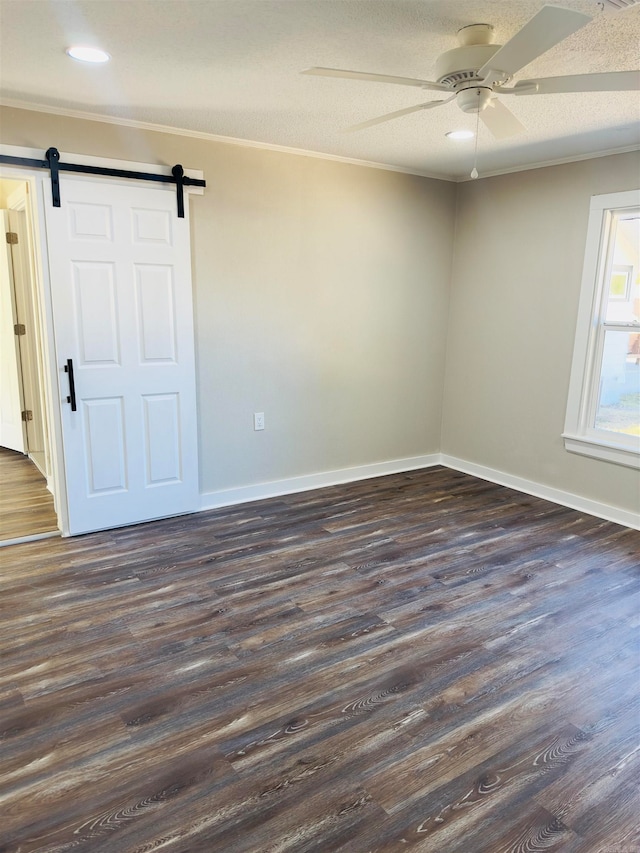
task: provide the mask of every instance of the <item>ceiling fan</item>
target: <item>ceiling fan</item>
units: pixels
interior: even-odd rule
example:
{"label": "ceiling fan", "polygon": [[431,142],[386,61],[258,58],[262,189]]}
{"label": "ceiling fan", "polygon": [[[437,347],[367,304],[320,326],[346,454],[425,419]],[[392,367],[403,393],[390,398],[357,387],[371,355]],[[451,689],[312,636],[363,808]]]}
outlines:
{"label": "ceiling fan", "polygon": [[492,44],[493,26],[482,23],[462,27],[457,34],[459,46],[442,54],[436,61],[436,80],[432,81],[332,68],[314,67],[304,70],[304,74],[404,85],[447,94],[446,98],[431,101],[395,111],[353,126],[350,130],[359,130],[422,110],[438,107],[455,100],[463,112],[477,114],[495,138],[503,139],[525,131],[517,117],[496,97],[504,95],[523,96],[549,94],[640,90],[640,71],[606,72],[522,80],[509,87],[505,86],[518,71],[589,22],[591,17],[583,13],[555,5],[546,5],[504,45]]}

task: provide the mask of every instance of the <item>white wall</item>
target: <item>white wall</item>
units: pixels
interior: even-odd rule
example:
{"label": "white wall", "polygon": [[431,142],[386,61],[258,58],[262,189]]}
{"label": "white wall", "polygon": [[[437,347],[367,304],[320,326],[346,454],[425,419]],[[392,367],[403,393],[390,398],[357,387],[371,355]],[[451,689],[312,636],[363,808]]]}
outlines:
{"label": "white wall", "polygon": [[630,189],[640,184],[640,156],[635,152],[459,184],[458,207],[446,372],[442,451],[451,456],[631,512],[640,512],[640,482],[638,471],[566,452],[562,438],[591,195]]}

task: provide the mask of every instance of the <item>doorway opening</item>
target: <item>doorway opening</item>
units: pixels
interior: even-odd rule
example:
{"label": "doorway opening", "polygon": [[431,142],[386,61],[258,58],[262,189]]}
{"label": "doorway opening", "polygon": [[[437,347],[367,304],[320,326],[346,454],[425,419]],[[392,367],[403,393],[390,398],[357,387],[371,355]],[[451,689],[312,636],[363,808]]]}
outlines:
{"label": "doorway opening", "polygon": [[10,178],[0,173],[0,213],[3,229],[0,252],[0,347],[2,366],[0,373],[0,474],[3,496],[0,502],[0,543],[4,543],[59,534],[52,470],[52,457],[44,364],[44,343],[38,278],[39,272],[37,257],[37,225],[32,204],[32,188],[27,180]]}

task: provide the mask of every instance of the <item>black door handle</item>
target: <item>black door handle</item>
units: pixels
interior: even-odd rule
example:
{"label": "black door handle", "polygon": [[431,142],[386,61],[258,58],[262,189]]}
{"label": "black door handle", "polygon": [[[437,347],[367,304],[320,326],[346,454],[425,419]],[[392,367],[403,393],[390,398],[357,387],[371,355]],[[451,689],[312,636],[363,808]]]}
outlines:
{"label": "black door handle", "polygon": [[72,359],[67,359],[67,363],[64,368],[65,372],[69,374],[69,387],[70,395],[66,399],[67,402],[71,404],[71,411],[75,412],[77,410],[73,366]]}

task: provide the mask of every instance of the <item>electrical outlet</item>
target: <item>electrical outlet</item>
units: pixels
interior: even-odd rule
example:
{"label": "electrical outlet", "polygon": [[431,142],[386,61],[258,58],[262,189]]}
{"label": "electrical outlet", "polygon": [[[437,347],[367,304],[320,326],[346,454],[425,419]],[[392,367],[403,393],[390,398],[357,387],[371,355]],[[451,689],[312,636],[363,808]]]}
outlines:
{"label": "electrical outlet", "polygon": [[254,413],[254,431],[265,430],[265,418],[264,413]]}

